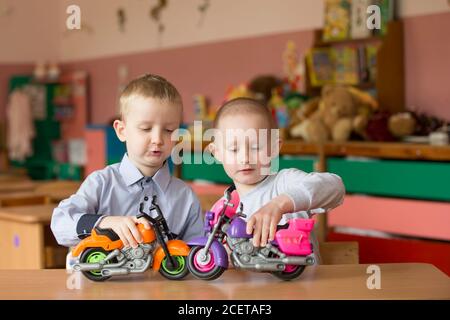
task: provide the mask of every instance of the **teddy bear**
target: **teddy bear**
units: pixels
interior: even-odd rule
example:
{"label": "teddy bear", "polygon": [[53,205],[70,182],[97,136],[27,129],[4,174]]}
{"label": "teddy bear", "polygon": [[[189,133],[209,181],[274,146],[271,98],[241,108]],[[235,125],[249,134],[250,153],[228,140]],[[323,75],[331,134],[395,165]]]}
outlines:
{"label": "teddy bear", "polygon": [[368,94],[355,88],[342,85],[327,85],[322,88],[320,97],[313,98],[304,104],[302,108],[298,109],[291,124],[289,132],[292,138],[301,138],[307,142],[314,143],[323,143],[330,140],[337,142],[342,142],[347,141],[352,133],[357,134],[363,138],[366,138],[365,128],[373,111],[377,109],[378,105],[375,99]]}

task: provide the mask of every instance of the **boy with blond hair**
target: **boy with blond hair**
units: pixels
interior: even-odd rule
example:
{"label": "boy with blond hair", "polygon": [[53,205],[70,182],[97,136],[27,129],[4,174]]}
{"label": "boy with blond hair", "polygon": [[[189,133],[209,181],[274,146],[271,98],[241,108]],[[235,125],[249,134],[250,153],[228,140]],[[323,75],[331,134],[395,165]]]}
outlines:
{"label": "boy with blond hair", "polygon": [[61,202],[54,210],[51,223],[51,228],[59,244],[67,246],[73,246],[90,233],[93,228],[112,229],[120,238],[126,247],[137,247],[143,240],[136,226],[138,222],[150,228],[148,221],[142,218],[136,219],[140,203],[147,201],[149,206],[152,196],[156,195],[162,211],[172,232],[185,240],[202,235],[202,223],[200,202],[191,189],[182,181],[170,175],[167,160],[175,143],[171,138],[172,133],[178,128],[182,119],[182,99],[176,88],[164,78],[156,75],[145,75],[130,82],[120,96],[120,120],[115,120],[113,125],[118,138],[126,144],[127,152],[120,163],[110,165],[89,175],[75,194]]}

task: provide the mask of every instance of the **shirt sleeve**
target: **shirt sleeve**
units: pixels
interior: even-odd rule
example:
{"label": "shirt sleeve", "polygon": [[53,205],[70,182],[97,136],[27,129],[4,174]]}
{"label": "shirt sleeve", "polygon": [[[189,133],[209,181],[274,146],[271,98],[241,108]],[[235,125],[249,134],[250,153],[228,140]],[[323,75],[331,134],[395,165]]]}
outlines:
{"label": "shirt sleeve", "polygon": [[294,203],[294,212],[313,209],[322,208],[326,210],[332,209],[342,204],[345,193],[345,188],[341,178],[338,175],[330,173],[307,173],[297,169],[286,169],[279,172],[280,176],[278,183],[279,192],[288,195]]}
{"label": "shirt sleeve", "polygon": [[51,221],[51,229],[58,243],[64,246],[72,246],[77,244],[81,238],[90,233],[97,221],[102,216],[97,214],[99,206],[100,197],[103,183],[100,176],[95,172],[86,178],[76,193],[68,198],[60,202],[58,206],[54,209]]}
{"label": "shirt sleeve", "polygon": [[183,229],[179,236],[182,240],[187,241],[195,237],[203,236],[203,226],[202,211],[200,203],[196,195],[192,191],[192,204],[188,214],[188,216]]}

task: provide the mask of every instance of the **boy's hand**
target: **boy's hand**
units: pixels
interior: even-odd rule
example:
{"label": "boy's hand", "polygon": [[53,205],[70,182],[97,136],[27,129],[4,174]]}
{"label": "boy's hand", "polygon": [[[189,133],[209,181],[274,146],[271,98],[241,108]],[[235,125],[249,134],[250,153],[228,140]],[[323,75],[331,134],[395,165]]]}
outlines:
{"label": "boy's hand", "polygon": [[107,216],[102,219],[97,227],[104,229],[110,228],[117,234],[122,241],[125,247],[132,246],[130,247],[136,248],[138,245],[138,243],[142,243],[143,239],[136,225],[138,223],[142,223],[146,229],[151,229],[150,223],[146,219],[142,218],[138,219],[134,216]]}
{"label": "boy's hand", "polygon": [[286,195],[280,195],[272,200],[261,208],[251,216],[247,223],[247,228],[246,232],[249,234],[253,233],[253,245],[257,247],[264,247],[268,242],[273,240],[276,232],[277,226],[283,214],[289,212],[293,212],[293,204],[291,199]]}

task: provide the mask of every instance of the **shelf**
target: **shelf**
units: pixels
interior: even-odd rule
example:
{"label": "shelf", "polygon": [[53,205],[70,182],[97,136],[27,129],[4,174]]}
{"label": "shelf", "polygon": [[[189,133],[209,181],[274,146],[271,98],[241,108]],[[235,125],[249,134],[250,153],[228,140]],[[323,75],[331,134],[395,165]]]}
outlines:
{"label": "shelf", "polygon": [[[345,86],[350,86],[355,87],[359,89],[364,90],[376,89],[376,84],[373,82],[365,82],[356,84],[349,85],[351,84],[340,83]],[[324,85],[322,86],[311,86],[310,89],[312,92],[320,90]],[[332,83],[333,85],[337,84],[341,84],[339,83]]]}
{"label": "shelf", "polygon": [[342,143],[330,142],[326,143],[322,146],[308,144],[300,140],[290,140],[285,141],[281,149],[281,154],[317,154],[322,147],[325,156],[349,156],[370,157],[388,159],[417,160],[446,161],[450,161],[450,146],[434,146],[426,144],[412,144],[396,142],[389,143],[381,142],[358,142],[360,141]]}
{"label": "shelf", "polygon": [[316,30],[316,36],[315,34],[316,39],[314,45],[317,47],[321,47],[338,46],[342,45],[343,46],[361,44],[373,42],[379,42],[384,40],[384,36],[374,36],[362,38],[350,39],[341,40],[325,41],[321,40],[321,38],[322,30]]}
{"label": "shelf", "polygon": [[[283,143],[280,153],[282,155],[317,155],[321,153],[326,156],[348,156],[369,157],[387,159],[416,160],[439,161],[450,161],[450,146],[435,146],[427,144],[422,144],[394,142],[379,142],[351,141],[342,143],[330,142],[320,145],[306,143],[301,140],[286,140]],[[195,145],[193,141],[191,150],[196,152],[201,151],[198,147],[198,141]],[[206,147],[209,142],[203,142],[202,149]]]}

